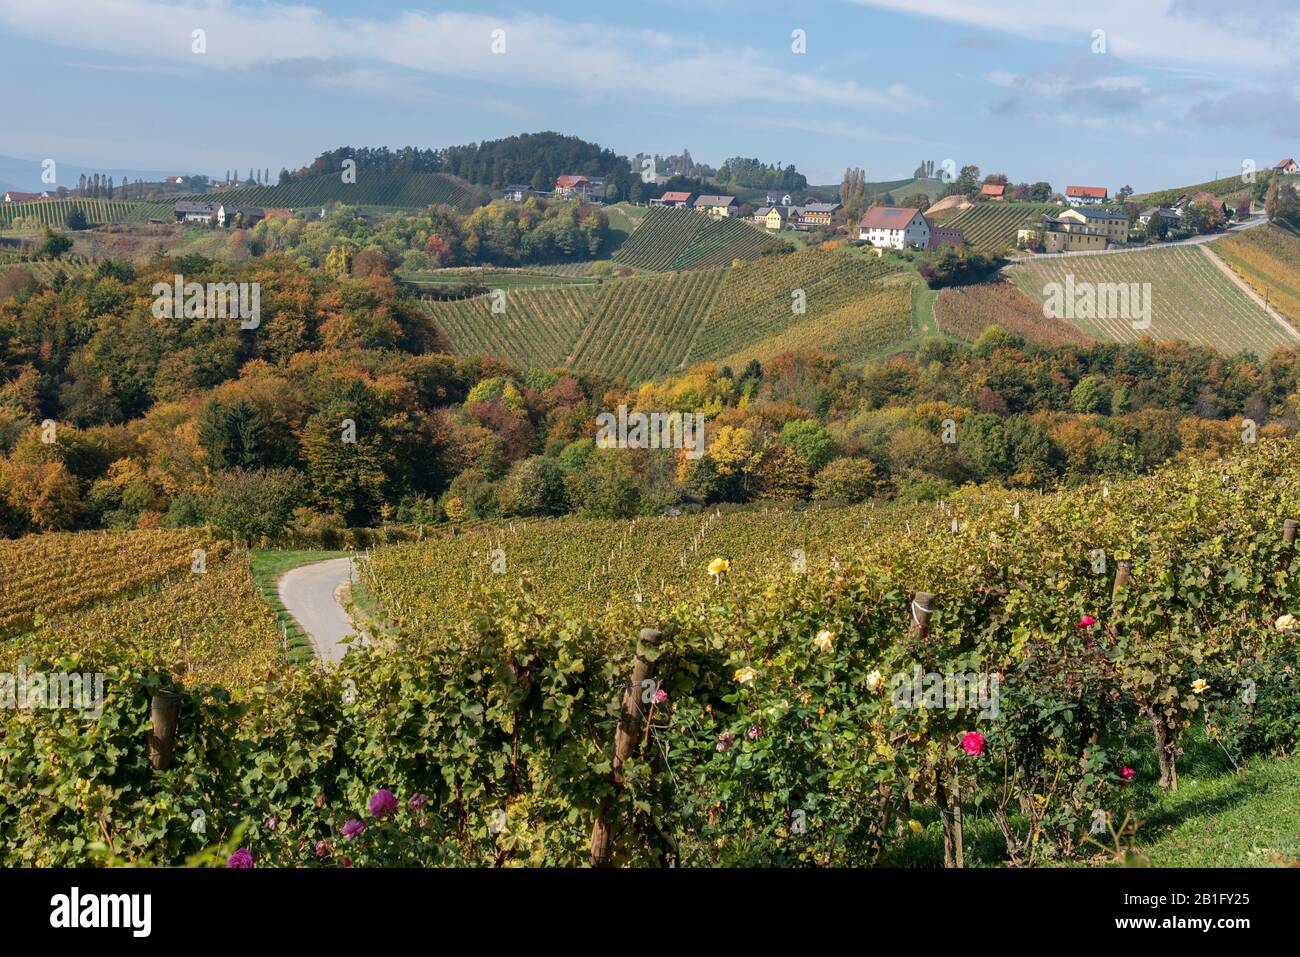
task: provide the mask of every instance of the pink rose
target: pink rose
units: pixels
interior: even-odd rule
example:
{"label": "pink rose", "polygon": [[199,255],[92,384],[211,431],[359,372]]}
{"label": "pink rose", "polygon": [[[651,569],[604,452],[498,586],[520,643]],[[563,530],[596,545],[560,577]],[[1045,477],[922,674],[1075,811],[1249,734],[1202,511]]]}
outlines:
{"label": "pink rose", "polygon": [[1079,628],[1085,628],[1090,627],[1095,624],[1096,620],[1093,616],[1085,614],[1081,618],[1077,626]]}
{"label": "pink rose", "polygon": [[1122,781],[1121,786],[1127,786],[1135,776],[1135,771],[1130,767],[1126,766],[1122,768],[1120,774]]}
{"label": "pink rose", "polygon": [[961,745],[962,749],[973,756],[977,756],[981,755],[985,747],[985,740],[983,736],[977,732],[972,731],[967,733],[962,740]]}

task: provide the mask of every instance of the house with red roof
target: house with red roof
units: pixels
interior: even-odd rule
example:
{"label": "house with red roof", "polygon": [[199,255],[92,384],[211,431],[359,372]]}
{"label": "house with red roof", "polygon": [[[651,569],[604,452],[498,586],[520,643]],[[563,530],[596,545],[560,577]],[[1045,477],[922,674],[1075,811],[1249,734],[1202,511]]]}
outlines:
{"label": "house with red roof", "polygon": [[1068,185],[1065,193],[1068,204],[1072,206],[1098,205],[1108,202],[1108,191],[1106,187]]}
{"label": "house with red roof", "polygon": [[1294,175],[1300,172],[1300,168],[1294,158],[1285,158],[1273,167],[1273,171],[1288,175]]}
{"label": "house with red roof", "polygon": [[37,193],[16,191],[11,191],[4,193],[3,202],[16,203],[27,202],[50,198],[49,192],[41,192]]}
{"label": "house with red roof", "polygon": [[590,181],[586,176],[578,175],[562,175],[557,177],[555,192],[557,196],[568,198],[579,192],[584,187],[589,186]]}
{"label": "house with red roof", "polygon": [[863,216],[858,225],[860,241],[868,242],[877,247],[901,249],[911,247],[929,247],[932,224],[916,208],[874,207]]}
{"label": "house with red roof", "polygon": [[1004,201],[1006,188],[1005,184],[998,184],[986,183],[981,187],[980,196],[986,199],[997,201]]}
{"label": "house with red roof", "polygon": [[690,206],[691,192],[675,191],[667,191],[659,197],[649,201],[649,206],[664,206],[678,208],[686,208]]}

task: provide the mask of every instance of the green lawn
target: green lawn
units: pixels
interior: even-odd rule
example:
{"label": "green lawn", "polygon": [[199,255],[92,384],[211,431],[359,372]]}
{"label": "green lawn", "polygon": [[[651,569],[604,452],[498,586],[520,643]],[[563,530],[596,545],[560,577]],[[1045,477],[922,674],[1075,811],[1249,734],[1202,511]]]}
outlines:
{"label": "green lawn", "polygon": [[[1235,772],[1226,754],[1199,734],[1185,743],[1186,752],[1179,760],[1179,790],[1164,792],[1158,785],[1158,765],[1149,747],[1134,765],[1137,775],[1132,794],[1134,816],[1140,821],[1133,847],[1156,867],[1269,867],[1300,864],[1300,753],[1284,758],[1255,756]],[[992,815],[966,808],[964,816],[964,839],[967,867],[1001,867],[1006,863],[1004,840]],[[932,804],[915,811],[925,831],[905,841],[884,861],[888,866],[935,867],[943,865],[942,829]],[[1093,857],[1069,862],[1071,866],[1118,866],[1099,849]]]}
{"label": "green lawn", "polygon": [[315,562],[350,555],[347,551],[254,549],[250,553],[250,569],[253,579],[276,617],[277,624],[282,626],[287,636],[287,654],[290,662],[303,663],[314,659],[314,652],[308,637],[298,626],[296,621],[287,611],[280,600],[277,587],[278,579],[290,569]]}

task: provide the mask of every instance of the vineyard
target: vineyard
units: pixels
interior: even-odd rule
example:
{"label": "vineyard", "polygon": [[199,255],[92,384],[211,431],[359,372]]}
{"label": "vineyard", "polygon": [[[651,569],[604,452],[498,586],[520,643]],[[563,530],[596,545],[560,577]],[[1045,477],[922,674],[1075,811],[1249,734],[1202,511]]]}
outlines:
{"label": "vineyard", "polygon": [[741,351],[754,342],[780,334],[792,326],[809,323],[877,290],[874,282],[898,268],[879,259],[858,256],[846,250],[832,250],[815,247],[781,257],[765,257],[730,269],[687,356],[687,364],[716,359]]}
{"label": "vineyard", "polygon": [[27,272],[40,283],[50,283],[61,272],[67,277],[87,272],[95,268],[95,262],[87,257],[78,255],[65,255],[56,260],[37,260],[29,261],[19,260],[7,261],[0,258],[0,276],[14,269],[21,269]]}
{"label": "vineyard", "polygon": [[940,290],[934,305],[934,316],[940,332],[974,342],[989,325],[998,325],[1006,331],[1032,341],[1051,346],[1073,343],[1082,345],[1092,341],[1087,335],[1074,326],[1062,320],[1045,318],[1041,305],[1008,281],[958,287],[950,287]]}
{"label": "vineyard", "polygon": [[913,337],[912,290],[910,283],[893,282],[891,277],[880,283],[881,288],[838,308],[798,323],[772,336],[762,339],[731,354],[721,361],[734,369],[742,368],[751,360],[764,362],[781,353],[812,350],[850,362],[862,361],[896,348]]}
{"label": "vineyard", "polygon": [[449,340],[454,351],[465,354],[479,354],[505,357],[521,365],[546,368],[564,365],[575,340],[585,326],[598,298],[597,288],[589,285],[559,284],[509,290],[505,295],[503,312],[493,314],[491,294],[462,300],[424,303],[425,308]]}
{"label": "vineyard", "polygon": [[597,281],[577,273],[569,274],[540,269],[506,268],[490,268],[455,268],[441,269],[424,272],[400,272],[399,276],[408,282],[420,285],[433,286],[472,285],[490,289],[515,289],[542,286],[565,285],[592,285]]}
{"label": "vineyard", "polygon": [[55,616],[164,581],[173,581],[190,576],[194,549],[203,547],[215,561],[228,549],[224,543],[206,543],[193,531],[161,531],[111,532],[100,534],[49,534],[14,540],[0,539],[0,638],[25,631]]}
{"label": "vineyard", "polygon": [[664,276],[650,276],[608,281],[601,287],[591,315],[573,349],[569,364],[581,369],[589,369],[622,376],[633,382],[670,374],[682,368],[693,339],[702,324],[717,291],[724,281],[724,271],[719,269],[701,269]]}
{"label": "vineyard", "polygon": [[1082,255],[1051,259],[1045,257],[1007,267],[1006,274],[1022,290],[1040,303],[1046,301],[1050,284],[1065,285],[1067,273],[1076,287],[1081,283],[1150,284],[1151,312],[1149,328],[1137,329],[1131,319],[1116,317],[1071,320],[1087,335],[1113,341],[1135,341],[1144,336],[1158,340],[1175,339],[1212,348],[1227,355],[1246,350],[1266,358],[1275,348],[1296,346],[1298,336],[1275,321],[1216,266],[1211,257],[1197,247],[1177,246],[1114,254]]}
{"label": "vineyard", "polygon": [[452,177],[437,173],[369,173],[360,169],[354,183],[343,183],[341,175],[331,174],[313,177],[281,185],[215,191],[186,197],[190,199],[238,205],[280,208],[307,208],[336,202],[359,206],[377,206],[412,209],[441,204],[463,207],[474,200],[474,191]]}
{"label": "vineyard", "polygon": [[17,218],[43,226],[63,227],[73,209],[81,209],[90,225],[129,222],[146,222],[151,218],[172,221],[174,204],[96,199],[65,199],[0,204],[0,227],[10,226]]}
{"label": "vineyard", "polygon": [[[857,866],[915,861],[1022,866],[1112,859],[1091,842],[1099,816],[1139,862],[1170,822],[1125,823],[1158,793],[1176,793],[1194,738],[1208,743],[1224,766],[1256,767],[1300,744],[1300,698],[1295,692],[1300,575],[1284,523],[1300,494],[1295,444],[1256,443],[1225,462],[1169,467],[1150,477],[1042,495],[971,488],[938,505],[753,510],[618,522],[565,520],[510,524],[379,547],[360,565],[367,592],[382,602],[397,640],[351,651],[337,671],[277,668],[274,641],[238,555],[156,596],[138,595],[51,623],[23,649],[31,668],[101,669],[108,685],[101,719],[43,708],[0,712],[0,860],[7,864],[85,864],[104,835],[121,862],[174,863],[238,825],[259,866],[414,864],[441,866]],[[161,686],[184,693],[172,774],[152,774],[143,756],[150,697]],[[1280,864],[1300,857],[1292,818],[1254,830],[1230,860],[1266,845]],[[389,822],[374,819],[345,841],[339,830],[381,788],[414,802]],[[636,722],[618,776],[608,773],[620,708]],[[196,810],[206,816],[209,836],[191,826]],[[238,708],[209,684],[231,685]]]}
{"label": "vineyard", "polygon": [[651,209],[615,254],[614,261],[620,264],[653,271],[667,271],[725,266],[738,259],[743,260],[756,258],[776,241],[763,230],[737,218],[716,219],[694,211],[662,207]]}
{"label": "vineyard", "polygon": [[1049,203],[1020,203],[986,202],[978,203],[945,222],[945,226],[962,228],[964,239],[980,251],[997,252],[1014,245],[1018,228],[1037,221],[1043,214],[1056,211],[1058,207]]}
{"label": "vineyard", "polygon": [[1223,259],[1257,292],[1294,324],[1300,324],[1300,236],[1271,224],[1230,235],[1213,243],[1213,251]]}

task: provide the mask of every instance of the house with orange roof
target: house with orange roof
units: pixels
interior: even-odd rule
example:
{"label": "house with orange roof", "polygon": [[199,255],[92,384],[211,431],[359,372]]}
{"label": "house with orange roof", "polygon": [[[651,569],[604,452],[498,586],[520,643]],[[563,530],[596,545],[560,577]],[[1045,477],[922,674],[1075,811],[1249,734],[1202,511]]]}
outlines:
{"label": "house with orange roof", "polygon": [[1071,206],[1100,205],[1108,202],[1108,191],[1105,187],[1068,185],[1065,193],[1067,202]]}

